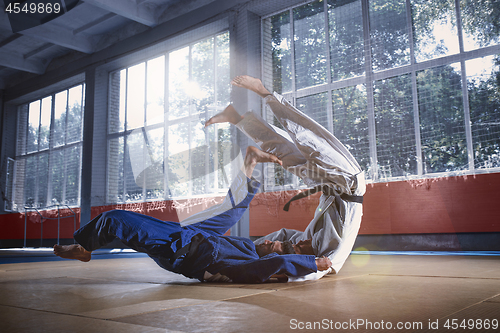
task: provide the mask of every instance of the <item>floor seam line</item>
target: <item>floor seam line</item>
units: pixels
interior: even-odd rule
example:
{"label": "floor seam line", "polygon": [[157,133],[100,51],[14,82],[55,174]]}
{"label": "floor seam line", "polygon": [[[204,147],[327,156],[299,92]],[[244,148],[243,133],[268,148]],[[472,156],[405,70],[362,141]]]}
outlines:
{"label": "floor seam line", "polygon": [[[269,294],[273,292],[277,292],[281,290],[287,290],[298,287],[305,286],[302,284],[298,285],[287,287],[276,289],[270,289],[260,292],[251,294],[232,297],[216,300],[210,300],[204,303],[185,305],[164,309],[153,311],[144,312],[140,314],[152,313],[156,312],[182,308],[212,303],[227,301],[235,300],[258,295]],[[353,276],[348,277],[340,278],[333,280],[326,279],[324,280],[315,280],[314,283],[324,283],[330,281],[343,280],[356,277],[362,276],[366,276],[366,274],[361,275]],[[134,314],[132,315],[111,318],[107,320],[112,320],[134,316],[139,314]],[[92,318],[94,317],[89,317]]]}
{"label": "floor seam line", "polygon": [[156,282],[142,281],[134,281],[115,279],[93,278],[85,277],[80,277],[72,276],[64,275],[66,276],[57,277],[59,278],[63,277],[73,279],[93,280],[99,281],[118,282],[127,282],[137,284],[148,284],[161,285],[165,285],[165,283]]}
{"label": "floor seam line", "polygon": [[464,310],[468,309],[476,305],[486,302],[491,299],[496,297],[500,295],[500,293],[496,294],[497,295],[492,296],[480,301],[465,307],[452,313],[447,315],[440,318],[438,319],[443,319],[447,317],[449,317]]}
{"label": "floor seam line", "polygon": [[102,318],[85,315],[81,314],[67,313],[63,312],[40,309],[31,308],[19,306],[14,305],[0,304],[0,306],[4,306],[18,309],[29,310],[47,313],[75,316],[85,318],[97,319],[100,320],[113,321],[116,319],[123,318],[150,313],[169,310],[174,309],[200,305],[218,302],[224,301],[228,301],[232,300],[256,295],[260,295],[277,291],[278,290],[272,289],[273,290],[268,290],[256,293],[249,295],[244,295],[232,297],[216,300],[207,300],[206,302],[202,302],[197,304],[192,304],[188,305],[178,306],[166,309],[159,309],[161,310],[143,312],[135,314],[111,318]]}
{"label": "floor seam line", "polygon": [[[228,301],[232,300],[251,296],[264,294],[276,291],[277,290],[266,290],[268,291],[253,294],[251,295],[245,295],[232,297],[218,300],[208,300],[205,302],[198,303],[196,304],[182,305],[169,308],[165,309],[154,310],[130,315],[123,316],[110,318],[111,319],[105,319],[108,320],[114,321],[117,319],[130,317],[140,315],[151,313],[176,309],[184,308],[192,306],[196,306],[201,305],[213,303],[224,301]],[[93,317],[88,317],[91,318],[95,318]]]}
{"label": "floor seam line", "polygon": [[[212,301],[208,300],[207,302],[180,306],[171,307],[171,308],[162,309],[147,311],[134,314],[121,316],[105,319],[103,320],[115,321],[119,322],[118,319],[126,318],[135,316],[148,314],[158,312],[171,310],[178,309],[190,306],[195,306],[212,303],[217,301]],[[86,316],[84,317],[91,318],[96,318],[91,316]]]}
{"label": "floor seam line", "polygon": [[289,285],[288,287],[283,287],[276,289],[269,289],[269,291],[274,291],[287,290],[300,287],[307,285],[322,283],[331,282],[340,280],[344,280],[359,277],[368,275],[370,274],[360,274],[362,275],[358,275],[343,277],[339,277],[334,279],[326,278],[322,278],[317,280],[313,280],[296,282],[289,282],[283,283]]}
{"label": "floor seam line", "polygon": [[144,327],[157,328],[154,326],[145,325],[141,324],[129,323],[125,323],[111,319],[92,317],[79,314],[67,313],[37,309],[8,305],[1,305],[4,306],[19,309],[25,310],[29,310],[46,313],[60,315],[64,315],[82,318],[89,319],[111,322],[126,324],[137,326],[142,326]]}
{"label": "floor seam line", "polygon": [[378,276],[388,276],[407,277],[419,277],[438,278],[446,278],[465,279],[474,279],[493,280],[499,280],[500,278],[496,278],[478,277],[470,277],[450,276],[441,276],[435,275],[437,276],[427,275],[415,275],[395,274],[382,274],[373,273],[367,275]]}
{"label": "floor seam line", "polygon": [[83,318],[87,318],[101,320],[109,320],[107,319],[93,317],[90,317],[79,314],[70,313],[66,313],[62,312],[54,311],[39,309],[25,307],[12,305],[8,305],[0,304],[0,305],[4,306],[18,309],[35,311],[39,312],[55,314],[62,315],[74,316]]}

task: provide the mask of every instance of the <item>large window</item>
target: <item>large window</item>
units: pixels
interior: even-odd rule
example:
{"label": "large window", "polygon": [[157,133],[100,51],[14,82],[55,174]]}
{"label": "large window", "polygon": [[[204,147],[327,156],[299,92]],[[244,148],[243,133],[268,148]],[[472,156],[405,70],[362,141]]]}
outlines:
{"label": "large window", "polygon": [[110,74],[110,90],[108,143],[107,202],[117,203],[188,197],[217,193],[227,188],[229,177],[227,168],[233,152],[229,144],[229,126],[221,124],[204,128],[204,122],[228,105],[230,98],[229,71],[229,33],[225,32],[205,39]]}
{"label": "large window", "polygon": [[57,204],[63,204],[73,206],[79,205],[80,199],[81,154],[82,144],[82,123],[84,108],[84,83],[20,106],[18,112],[18,137],[16,163],[16,183],[14,195],[14,209],[20,210],[24,207],[45,207]]}
{"label": "large window", "polygon": [[[459,174],[500,167],[500,95],[500,25],[497,18],[500,8],[499,1],[446,0],[440,1],[412,0],[321,0],[294,7],[263,19],[263,75],[264,83],[283,95],[295,105],[336,135],[351,151],[372,181],[384,181],[417,177]],[[300,181],[279,167],[269,166],[267,186],[300,185]],[[266,110],[268,120],[276,123],[271,111]]]}

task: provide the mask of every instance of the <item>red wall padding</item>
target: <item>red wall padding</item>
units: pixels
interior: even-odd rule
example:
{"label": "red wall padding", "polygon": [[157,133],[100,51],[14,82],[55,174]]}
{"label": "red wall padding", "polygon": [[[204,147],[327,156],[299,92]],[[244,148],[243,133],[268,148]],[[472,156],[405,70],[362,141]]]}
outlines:
{"label": "red wall padding", "polygon": [[[6,214],[0,215],[0,239],[24,239],[25,214],[17,213],[13,214]],[[53,219],[43,219],[43,238],[57,238],[58,223],[57,218],[57,210],[50,210],[46,211],[40,212],[44,218],[55,218]],[[40,239],[41,233],[41,217],[35,212],[31,211],[27,213],[26,225],[26,239]],[[66,209],[60,209],[60,238],[72,238],[74,226],[74,222],[73,213]],[[73,208],[73,210],[76,214],[76,228],[79,228],[80,214],[80,208]]]}
{"label": "red wall padding", "polygon": [[[364,203],[364,213],[360,234],[413,234],[436,233],[489,232],[500,232],[500,172],[473,176],[438,178],[410,181],[403,181],[368,185]],[[312,218],[319,198],[318,194],[293,202],[288,213],[282,210],[284,205],[297,191],[258,193],[250,205],[250,235],[257,236],[264,235],[284,227],[292,229],[303,230]],[[170,201],[140,203],[93,207],[91,213],[93,218],[103,211],[113,209],[128,209],[164,220],[178,221],[213,204],[221,202],[222,196],[212,199],[195,199],[178,201],[174,204]],[[0,239],[24,239],[24,214],[0,214]],[[40,217],[35,213],[28,213],[27,239],[36,239],[40,237]],[[44,238],[57,238],[57,220],[45,220],[43,227]],[[61,219],[60,238],[71,238],[73,231],[73,218]],[[57,211],[42,212],[44,216],[57,217]],[[74,209],[77,214],[77,229],[79,225],[79,209]],[[67,211],[61,210],[61,216],[70,215]]]}
{"label": "red wall padding", "polygon": [[[500,173],[473,176],[438,178],[409,181],[403,181],[368,185],[363,207],[364,211],[360,234],[412,234],[435,233],[492,232],[500,232]],[[264,235],[283,227],[300,230],[304,230],[308,223],[312,219],[318,200],[318,195],[296,201],[291,204],[289,212],[284,212],[282,208],[285,202],[292,196],[288,193],[279,192],[275,193],[261,193],[252,201],[250,215],[250,235]]]}

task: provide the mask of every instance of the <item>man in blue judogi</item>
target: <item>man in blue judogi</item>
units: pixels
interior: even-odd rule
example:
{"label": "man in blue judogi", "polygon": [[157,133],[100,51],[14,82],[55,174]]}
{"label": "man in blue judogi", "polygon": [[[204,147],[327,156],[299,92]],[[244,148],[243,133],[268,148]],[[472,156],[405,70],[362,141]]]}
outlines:
{"label": "man in blue judogi", "polygon": [[277,241],[254,245],[250,239],[223,235],[239,220],[257,191],[260,185],[252,176],[253,169],[257,163],[267,162],[282,163],[275,155],[263,151],[255,147],[249,147],[245,156],[243,168],[233,182],[223,203],[219,205],[219,213],[194,223],[180,224],[176,222],[162,221],[152,217],[128,211],[118,210],[109,211],[101,214],[75,232],[74,237],[78,244],[64,246],[54,245],[54,253],[62,258],[75,259],[85,262],[91,260],[91,252],[118,238],[124,243],[136,251],[147,253],[158,265],[167,270],[203,281],[229,281],[241,283],[257,283],[266,281],[273,277],[300,276],[327,269],[332,265],[328,258],[317,258],[313,255],[287,254],[295,251],[285,249],[284,243]]}

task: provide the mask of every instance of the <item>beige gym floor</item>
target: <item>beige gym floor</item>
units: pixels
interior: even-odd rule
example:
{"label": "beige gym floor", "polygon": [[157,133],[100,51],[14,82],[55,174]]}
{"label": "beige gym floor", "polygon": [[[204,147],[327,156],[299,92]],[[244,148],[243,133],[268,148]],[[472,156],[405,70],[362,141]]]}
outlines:
{"label": "beige gym floor", "polygon": [[[340,274],[327,276],[320,280],[300,283],[269,283],[254,285],[202,283],[163,270],[147,257],[115,255],[116,259],[94,259],[87,263],[68,260],[0,264],[0,332],[121,332],[294,332],[299,331],[386,332],[388,323],[398,332],[500,332],[500,328],[447,329],[443,326],[449,318],[458,324],[471,319],[477,320],[484,325],[487,321],[500,320],[500,256],[414,255],[380,255],[356,254],[350,256]],[[430,323],[439,325],[439,329],[429,329]],[[399,324],[411,329],[396,329]]]}

